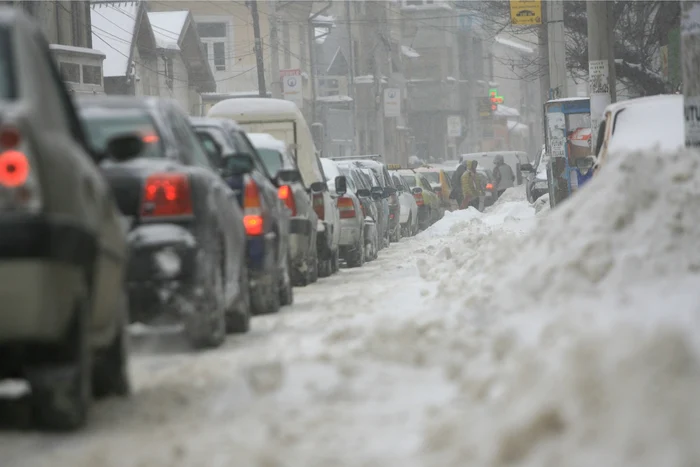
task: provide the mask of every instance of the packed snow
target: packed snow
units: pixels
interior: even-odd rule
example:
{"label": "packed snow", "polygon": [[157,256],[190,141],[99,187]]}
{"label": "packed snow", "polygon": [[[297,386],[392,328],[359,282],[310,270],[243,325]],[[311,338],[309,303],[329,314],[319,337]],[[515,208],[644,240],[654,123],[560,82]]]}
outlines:
{"label": "packed snow", "polygon": [[132,367],[136,391],[131,401],[112,400],[97,405],[90,428],[83,434],[65,437],[23,433],[0,433],[3,467],[59,465],[78,467],[167,466],[436,466],[700,466],[700,408],[696,402],[700,389],[700,286],[700,161],[698,154],[683,151],[676,154],[634,154],[618,157],[571,199],[549,212],[546,196],[532,206],[526,202],[522,185],[508,190],[485,214],[472,209],[449,213],[431,228],[380,253],[379,260],[295,290],[295,304],[276,316],[256,317],[250,335],[232,337],[222,350],[196,353],[141,347]]}

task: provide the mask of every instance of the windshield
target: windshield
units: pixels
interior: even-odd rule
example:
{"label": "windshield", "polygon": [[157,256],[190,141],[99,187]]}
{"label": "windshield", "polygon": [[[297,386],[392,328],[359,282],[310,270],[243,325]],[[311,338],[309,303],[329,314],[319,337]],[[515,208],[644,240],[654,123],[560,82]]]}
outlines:
{"label": "windshield", "polygon": [[423,171],[419,172],[431,183],[440,183],[439,172],[421,172]]}
{"label": "windshield", "polygon": [[276,174],[283,169],[283,162],[282,155],[276,150],[264,148],[257,148],[257,151],[261,159],[267,170],[271,174]]}
{"label": "windshield", "polygon": [[106,152],[109,141],[114,137],[126,134],[135,134],[140,136],[144,143],[144,148],[140,156],[144,158],[164,158],[165,154],[159,135],[149,115],[145,113],[125,113],[118,115],[88,112],[83,112],[84,127],[90,144],[93,149],[102,153]]}
{"label": "windshield", "polygon": [[411,188],[417,186],[416,180],[415,176],[407,175],[402,175],[402,177],[406,184]]}

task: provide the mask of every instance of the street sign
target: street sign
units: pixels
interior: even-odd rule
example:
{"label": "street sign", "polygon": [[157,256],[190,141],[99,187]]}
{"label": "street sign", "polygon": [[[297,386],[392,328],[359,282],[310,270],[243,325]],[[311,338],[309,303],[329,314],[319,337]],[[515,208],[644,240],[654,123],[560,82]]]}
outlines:
{"label": "street sign", "polygon": [[490,97],[481,97],[478,102],[478,109],[479,117],[487,119],[492,117],[492,105]]}
{"label": "street sign", "polygon": [[514,25],[537,25],[542,24],[542,2],[539,0],[535,1],[525,0],[510,0],[511,22]]}
{"label": "street sign", "polygon": [[449,137],[460,137],[462,133],[462,124],[461,117],[457,115],[451,115],[453,116],[448,116],[447,120],[448,134]]}
{"label": "street sign", "polygon": [[285,70],[280,70],[280,76],[283,86],[283,99],[294,102],[301,110],[303,103],[303,92],[301,70],[299,69],[287,69]]}
{"label": "street sign", "polygon": [[396,88],[388,88],[384,90],[384,116],[388,118],[391,117],[399,117],[401,114],[401,96],[400,89]]}

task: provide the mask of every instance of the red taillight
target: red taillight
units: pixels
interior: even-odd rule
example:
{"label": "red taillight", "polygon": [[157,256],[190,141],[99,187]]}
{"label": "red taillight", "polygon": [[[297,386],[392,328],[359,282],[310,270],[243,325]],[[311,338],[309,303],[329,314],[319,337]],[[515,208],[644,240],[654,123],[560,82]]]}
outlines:
{"label": "red taillight", "polygon": [[278,197],[284,202],[287,207],[291,212],[292,216],[296,216],[297,214],[294,196],[291,187],[287,185],[282,185],[278,190]]}
{"label": "red taillight", "polygon": [[141,215],[146,217],[163,216],[175,216],[190,215],[193,213],[191,193],[188,177],[184,174],[176,173],[161,173],[151,175],[146,179],[141,210]]}
{"label": "red taillight", "polygon": [[313,198],[313,208],[319,220],[324,220],[325,216],[325,212],[323,194],[321,193],[314,193]]}
{"label": "red taillight", "polygon": [[255,182],[250,178],[246,183],[244,193],[244,210],[248,211],[252,209],[260,209],[261,206],[260,195],[258,188]]}
{"label": "red taillight", "polygon": [[419,206],[423,206],[424,204],[424,202],[423,195],[420,193],[413,195],[417,205]]}
{"label": "red taillight", "polygon": [[4,149],[11,149],[16,147],[19,145],[21,138],[19,131],[15,128],[11,127],[8,127],[0,129],[0,146]]}
{"label": "red taillight", "polygon": [[10,188],[15,188],[24,184],[28,178],[30,170],[29,162],[25,154],[16,150],[8,150],[0,153],[0,184]]}
{"label": "red taillight", "polygon": [[159,139],[158,135],[152,134],[147,134],[142,137],[142,141],[147,144],[151,144],[156,143],[160,140]]}
{"label": "red taillight", "polygon": [[343,219],[353,218],[356,216],[355,207],[352,199],[348,197],[342,197],[338,198],[338,207],[340,214],[340,218]]}
{"label": "red taillight", "polygon": [[247,236],[254,236],[263,235],[264,231],[263,227],[264,225],[262,216],[256,215],[246,215],[243,220]]}
{"label": "red taillight", "polygon": [[488,190],[492,190],[493,189],[493,185],[490,183],[489,182],[486,186],[487,191]]}

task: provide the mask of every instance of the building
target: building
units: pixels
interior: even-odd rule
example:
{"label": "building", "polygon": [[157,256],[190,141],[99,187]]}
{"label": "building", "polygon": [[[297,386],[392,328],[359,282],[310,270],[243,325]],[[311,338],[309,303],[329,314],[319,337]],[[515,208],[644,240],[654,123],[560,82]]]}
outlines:
{"label": "building", "polygon": [[102,52],[88,48],[56,44],[50,44],[50,49],[60,71],[64,81],[69,91],[78,94],[104,94],[104,89],[102,72],[103,62],[105,56]]}
{"label": "building", "polygon": [[216,84],[200,41],[194,20],[188,11],[180,10],[167,13],[148,13],[145,2],[138,1],[96,2],[91,7],[92,39],[93,45],[105,54],[104,67],[104,86],[106,94],[169,97],[177,100],[183,108],[192,115],[202,115],[201,93],[215,91]]}

